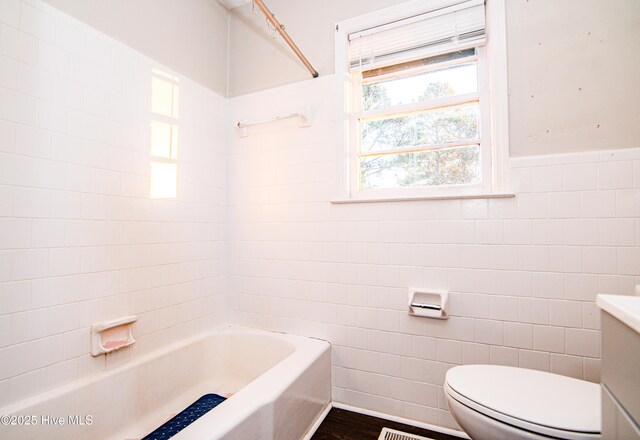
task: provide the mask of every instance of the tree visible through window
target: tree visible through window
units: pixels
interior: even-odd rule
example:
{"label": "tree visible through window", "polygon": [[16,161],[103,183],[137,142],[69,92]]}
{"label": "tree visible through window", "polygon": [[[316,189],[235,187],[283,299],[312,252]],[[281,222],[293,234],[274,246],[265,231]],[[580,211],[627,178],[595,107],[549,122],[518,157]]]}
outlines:
{"label": "tree visible through window", "polygon": [[477,65],[463,59],[466,63],[438,69],[431,66],[425,70],[410,69],[395,71],[391,79],[377,81],[375,76],[367,78],[365,72],[361,89],[361,115],[359,119],[359,188],[363,190],[405,187],[424,187],[446,185],[466,185],[480,183],[482,178],[481,167],[479,113],[479,100],[477,96]]}

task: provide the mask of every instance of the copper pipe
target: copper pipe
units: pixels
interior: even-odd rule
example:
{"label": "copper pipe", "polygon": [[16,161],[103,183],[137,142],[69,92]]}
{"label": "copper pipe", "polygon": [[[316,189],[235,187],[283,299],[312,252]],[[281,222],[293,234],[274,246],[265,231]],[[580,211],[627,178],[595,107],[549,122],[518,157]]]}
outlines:
{"label": "copper pipe", "polygon": [[279,23],[275,17],[265,5],[262,0],[253,0],[253,2],[260,9],[267,19],[274,27],[279,33],[294,52],[297,56],[310,72],[313,77],[315,78],[319,76],[318,72],[314,68],[289,36],[282,25]]}

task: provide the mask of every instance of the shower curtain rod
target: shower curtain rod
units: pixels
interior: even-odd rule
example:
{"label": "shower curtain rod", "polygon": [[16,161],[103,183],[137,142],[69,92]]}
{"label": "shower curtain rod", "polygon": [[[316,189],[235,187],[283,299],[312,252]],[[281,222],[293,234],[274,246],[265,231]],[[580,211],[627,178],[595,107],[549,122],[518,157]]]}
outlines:
{"label": "shower curtain rod", "polygon": [[318,73],[303,54],[287,33],[284,28],[261,0],[253,0],[253,3],[260,9],[267,19],[280,34],[293,51],[309,71],[314,78],[318,77]]}

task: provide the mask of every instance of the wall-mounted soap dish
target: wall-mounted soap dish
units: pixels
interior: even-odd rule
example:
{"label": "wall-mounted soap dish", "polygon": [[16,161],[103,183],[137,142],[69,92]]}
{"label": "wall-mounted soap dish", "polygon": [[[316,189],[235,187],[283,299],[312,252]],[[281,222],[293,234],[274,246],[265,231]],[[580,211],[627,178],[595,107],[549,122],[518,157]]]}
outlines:
{"label": "wall-mounted soap dish", "polygon": [[447,291],[433,290],[409,289],[408,296],[408,310],[410,315],[440,319],[448,319],[447,307],[448,293]]}
{"label": "wall-mounted soap dish", "polygon": [[91,353],[94,357],[107,353],[132,345],[135,341],[132,332],[132,324],[137,321],[137,316],[128,316],[116,319],[93,324],[91,328],[91,339],[92,349]]}

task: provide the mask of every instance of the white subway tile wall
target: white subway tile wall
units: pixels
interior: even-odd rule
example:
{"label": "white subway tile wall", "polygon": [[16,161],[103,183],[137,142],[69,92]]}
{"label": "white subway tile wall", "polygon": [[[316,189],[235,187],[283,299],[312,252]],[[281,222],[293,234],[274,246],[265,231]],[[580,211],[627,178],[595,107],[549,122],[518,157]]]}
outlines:
{"label": "white subway tile wall", "polygon": [[[629,294],[640,280],[640,149],[511,159],[511,172],[516,198],[332,205],[330,201],[336,194],[338,148],[336,82],[333,75],[227,100],[185,78],[179,78],[179,131],[177,199],[150,199],[150,144],[152,68],[176,77],[173,72],[37,0],[0,0],[0,406],[111,367],[224,322],[323,338],[333,344],[333,400],[437,425],[457,427],[446,407],[442,386],[447,369],[457,364],[486,363],[527,367],[597,381],[600,373],[599,312],[593,301],[598,292]],[[89,327],[93,322],[137,313],[136,345],[105,357],[90,357]],[[406,300],[409,286],[450,290],[450,320],[442,321],[408,316]],[[311,106],[313,126],[299,129],[294,119],[250,128],[248,138],[228,130],[232,122],[267,118]]]}
{"label": "white subway tile wall", "polygon": [[[173,199],[149,199],[152,69],[177,75],[144,56],[36,0],[0,0],[0,406],[121,363],[225,321],[226,261],[226,153],[228,114],[228,100],[185,78],[179,78],[180,99],[177,197]],[[137,344],[106,357],[90,357],[90,324],[130,314],[140,316],[134,328]]]}
{"label": "white subway tile wall", "polygon": [[[442,396],[445,370],[457,364],[487,363],[528,367],[598,382],[600,365],[599,311],[593,302],[597,293],[631,294],[640,277],[640,149],[511,159],[511,169],[516,198],[332,205],[328,202],[336,195],[337,155],[336,79],[330,76],[231,99],[233,120],[261,119],[312,106],[313,126],[299,129],[294,119],[249,129],[249,137],[230,137],[230,262],[229,297],[230,319],[238,324],[329,339],[333,345],[333,397],[335,401],[438,425],[456,427]],[[407,290],[410,286],[450,290],[450,320],[441,322],[407,315]]]}

